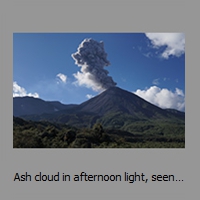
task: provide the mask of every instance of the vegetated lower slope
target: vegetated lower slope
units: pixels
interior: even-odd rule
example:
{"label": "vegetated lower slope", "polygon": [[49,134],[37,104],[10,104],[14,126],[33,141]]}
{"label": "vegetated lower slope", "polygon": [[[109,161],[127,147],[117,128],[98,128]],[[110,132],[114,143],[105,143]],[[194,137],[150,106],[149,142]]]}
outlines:
{"label": "vegetated lower slope", "polygon": [[126,131],[105,129],[101,124],[96,124],[91,128],[78,128],[63,124],[51,123],[47,121],[36,122],[34,121],[27,121],[17,117],[13,117],[13,147],[16,148],[185,148],[185,139],[184,134],[174,135],[172,132],[170,135],[150,134],[133,134]]}

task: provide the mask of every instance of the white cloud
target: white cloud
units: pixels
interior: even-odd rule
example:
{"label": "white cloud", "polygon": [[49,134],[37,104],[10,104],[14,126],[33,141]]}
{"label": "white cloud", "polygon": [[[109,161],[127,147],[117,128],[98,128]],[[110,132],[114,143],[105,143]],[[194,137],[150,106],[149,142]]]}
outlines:
{"label": "white cloud", "polygon": [[174,56],[178,57],[185,53],[185,37],[184,33],[145,33],[146,37],[148,37],[151,41],[152,44],[154,48],[158,48],[164,46],[166,46],[165,50],[162,52],[161,56],[166,59],[170,58],[168,57],[170,56]]}
{"label": "white cloud", "polygon": [[148,58],[152,57],[153,56],[152,52],[146,52],[148,53],[144,53],[143,55]]}
{"label": "white cloud", "polygon": [[159,81],[161,79],[158,78],[156,79],[154,79],[152,83],[155,85],[159,85],[160,84]]}
{"label": "white cloud", "polygon": [[183,111],[185,110],[185,96],[182,90],[178,89],[178,88],[173,92],[165,88],[162,89],[156,86],[151,86],[153,87],[148,88],[145,90],[141,90],[139,89],[135,92],[134,93],[147,101],[153,104],[162,108],[171,108]]}
{"label": "white cloud", "polygon": [[61,82],[66,83],[67,79],[67,76],[61,73],[57,74],[56,76]]}
{"label": "white cloud", "polygon": [[80,72],[78,72],[72,75],[78,80],[74,82],[76,86],[77,85],[81,86],[83,85],[87,87],[87,88],[91,88],[95,91],[100,91],[104,90],[102,88],[102,86],[100,82],[99,84],[95,82],[95,85],[94,82],[95,78],[90,72],[86,72],[82,73]]}
{"label": "white cloud", "polygon": [[95,95],[88,94],[85,96],[89,99],[93,98],[94,96]]}
{"label": "white cloud", "polygon": [[37,98],[39,98],[39,94],[37,93],[27,93],[27,90],[26,92],[25,88],[22,87],[17,84],[17,82],[13,82],[13,97],[20,97],[29,96]]}

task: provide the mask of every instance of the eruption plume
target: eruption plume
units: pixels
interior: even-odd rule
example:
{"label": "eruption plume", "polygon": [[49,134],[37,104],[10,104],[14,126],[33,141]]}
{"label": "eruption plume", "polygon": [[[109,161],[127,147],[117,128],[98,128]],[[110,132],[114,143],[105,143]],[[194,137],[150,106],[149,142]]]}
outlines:
{"label": "eruption plume", "polygon": [[74,76],[77,80],[78,85],[84,85],[91,88],[96,91],[102,91],[108,89],[108,88],[116,86],[116,84],[113,80],[111,76],[108,76],[108,71],[103,68],[110,65],[110,63],[107,59],[107,54],[104,50],[104,43],[102,42],[98,42],[92,39],[86,39],[82,41],[82,42],[79,46],[76,53],[72,54],[73,59],[75,60],[75,64],[77,64],[80,68],[81,66],[81,72],[77,72]]}

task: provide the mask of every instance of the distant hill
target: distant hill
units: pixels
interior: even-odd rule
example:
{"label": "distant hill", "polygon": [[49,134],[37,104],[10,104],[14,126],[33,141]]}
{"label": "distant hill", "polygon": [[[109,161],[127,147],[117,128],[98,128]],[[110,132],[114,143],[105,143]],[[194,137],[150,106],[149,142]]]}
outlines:
{"label": "distant hill", "polygon": [[38,115],[46,113],[53,113],[62,110],[71,108],[77,105],[70,104],[72,105],[64,105],[57,101],[45,101],[41,99],[32,97],[16,97],[14,98],[13,99],[13,115],[17,117],[27,115]]}

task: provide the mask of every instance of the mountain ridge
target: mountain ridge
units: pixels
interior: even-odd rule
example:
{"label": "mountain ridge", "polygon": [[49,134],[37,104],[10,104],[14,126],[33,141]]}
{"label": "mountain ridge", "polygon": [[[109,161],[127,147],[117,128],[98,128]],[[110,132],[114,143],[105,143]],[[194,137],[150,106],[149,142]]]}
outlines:
{"label": "mountain ridge", "polygon": [[[178,111],[174,109],[163,109],[150,103],[149,102],[134,94],[118,87],[111,87],[98,95],[78,105],[64,105],[59,102],[49,102],[41,100],[41,99],[34,102],[41,102],[40,106],[45,105],[43,109],[34,109],[36,110],[40,110],[40,113],[23,113],[19,117],[28,120],[38,121],[45,120],[57,123],[61,123],[66,124],[73,126],[80,127],[92,127],[96,123],[101,123],[105,127],[124,130],[135,130],[135,126],[143,126],[146,124],[147,129],[158,126],[163,123],[168,124],[175,124],[173,123],[184,125],[185,121],[185,113]],[[60,110],[54,111],[56,105]],[[45,110],[46,108],[50,108],[50,110]]]}
{"label": "mountain ridge", "polygon": [[46,113],[52,113],[56,112],[60,110],[69,109],[77,105],[75,104],[68,104],[68,105],[60,103],[59,101],[46,101],[42,99],[26,96],[24,97],[14,97],[13,100],[13,115],[17,117],[19,117],[25,115],[41,114]]}

